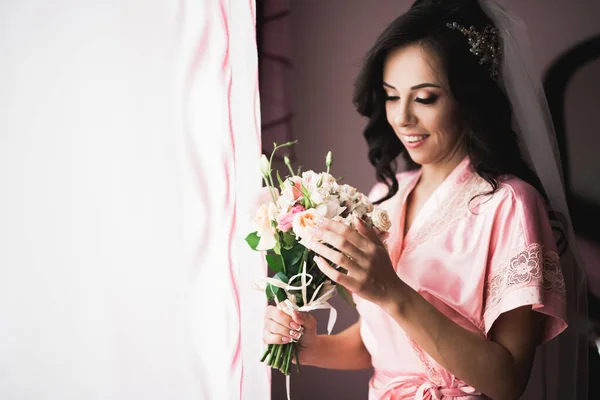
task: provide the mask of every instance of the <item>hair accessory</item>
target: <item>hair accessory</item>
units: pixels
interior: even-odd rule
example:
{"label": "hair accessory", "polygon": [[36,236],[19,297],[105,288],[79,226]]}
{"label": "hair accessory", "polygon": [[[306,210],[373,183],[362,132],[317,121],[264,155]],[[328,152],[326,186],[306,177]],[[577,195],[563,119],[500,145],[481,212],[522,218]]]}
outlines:
{"label": "hair accessory", "polygon": [[455,22],[451,23],[446,23],[446,26],[451,29],[460,31],[464,35],[468,37],[468,42],[471,47],[470,52],[479,57],[479,64],[484,64],[488,66],[491,78],[497,80],[499,74],[499,70],[501,54],[501,46],[498,41],[497,30],[488,24],[484,29],[483,32],[477,31],[473,25],[468,29],[461,25]]}

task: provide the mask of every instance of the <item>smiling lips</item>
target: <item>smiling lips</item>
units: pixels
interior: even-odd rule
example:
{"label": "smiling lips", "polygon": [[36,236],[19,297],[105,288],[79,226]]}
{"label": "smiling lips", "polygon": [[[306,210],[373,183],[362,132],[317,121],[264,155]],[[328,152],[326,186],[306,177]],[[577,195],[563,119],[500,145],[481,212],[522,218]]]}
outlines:
{"label": "smiling lips", "polygon": [[408,135],[403,135],[406,147],[413,148],[415,148],[421,145],[429,136],[430,135],[422,135],[410,134]]}

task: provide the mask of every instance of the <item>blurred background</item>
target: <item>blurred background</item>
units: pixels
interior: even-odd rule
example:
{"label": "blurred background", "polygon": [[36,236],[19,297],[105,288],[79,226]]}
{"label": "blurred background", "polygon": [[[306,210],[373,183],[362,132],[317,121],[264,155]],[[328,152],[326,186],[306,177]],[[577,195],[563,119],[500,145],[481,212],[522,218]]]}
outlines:
{"label": "blurred background", "polygon": [[[325,153],[330,149],[334,156],[333,173],[344,177],[361,191],[368,192],[375,182],[374,170],[367,158],[367,146],[361,135],[365,122],[354,109],[351,100],[354,80],[358,73],[364,55],[387,24],[410,7],[411,0],[257,0],[257,42],[259,51],[263,152],[270,151],[273,141],[299,140],[291,156],[307,169],[323,169]],[[542,77],[556,128],[572,215],[589,279],[589,309],[592,326],[591,338],[598,337],[600,317],[600,173],[600,133],[597,120],[600,102],[600,0],[501,0],[501,4],[525,21],[528,30],[536,67]],[[347,399],[366,398],[368,381],[372,371],[344,372],[330,371],[308,367],[298,376],[292,376],[291,385],[294,399]],[[334,333],[341,331],[357,320],[357,313],[337,297],[333,302],[340,312]],[[274,399],[285,398],[284,380],[280,374],[273,373],[272,395]],[[600,375],[597,359],[591,358],[590,377]],[[326,315],[323,311],[319,316],[321,332],[325,332]],[[590,399],[600,395],[597,389],[591,387]],[[597,355],[597,349],[591,349],[591,353]]]}

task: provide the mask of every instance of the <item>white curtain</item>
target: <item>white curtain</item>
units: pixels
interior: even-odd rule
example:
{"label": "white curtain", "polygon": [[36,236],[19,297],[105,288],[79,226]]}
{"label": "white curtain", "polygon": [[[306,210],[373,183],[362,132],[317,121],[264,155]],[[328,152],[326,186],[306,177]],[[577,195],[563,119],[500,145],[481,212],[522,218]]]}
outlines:
{"label": "white curtain", "polygon": [[260,189],[257,161],[261,150],[253,0],[113,0],[97,1],[53,0],[0,1],[0,237],[0,399],[72,399],[203,399],[269,399],[269,371],[258,361],[262,348],[260,338],[265,299],[251,288],[251,282],[266,271],[259,255],[246,248],[242,238],[251,230],[246,212]]}

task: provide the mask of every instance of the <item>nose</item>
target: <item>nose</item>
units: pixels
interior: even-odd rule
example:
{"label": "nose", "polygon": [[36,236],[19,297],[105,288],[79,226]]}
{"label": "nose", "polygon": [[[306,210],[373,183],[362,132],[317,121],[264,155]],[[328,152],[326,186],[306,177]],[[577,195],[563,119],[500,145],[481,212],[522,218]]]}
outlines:
{"label": "nose", "polygon": [[413,112],[408,102],[402,102],[396,110],[395,109],[394,122],[397,127],[404,127],[416,124],[416,117]]}

